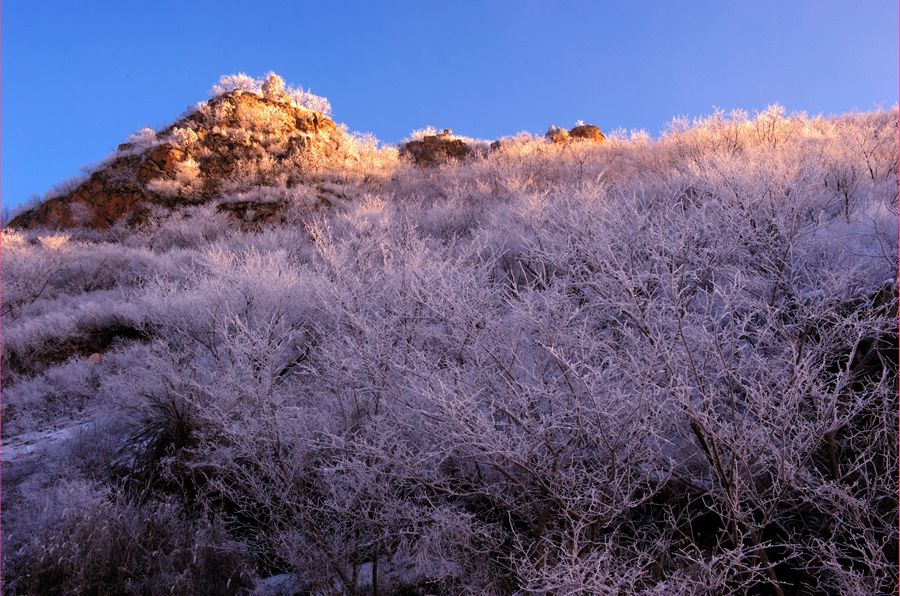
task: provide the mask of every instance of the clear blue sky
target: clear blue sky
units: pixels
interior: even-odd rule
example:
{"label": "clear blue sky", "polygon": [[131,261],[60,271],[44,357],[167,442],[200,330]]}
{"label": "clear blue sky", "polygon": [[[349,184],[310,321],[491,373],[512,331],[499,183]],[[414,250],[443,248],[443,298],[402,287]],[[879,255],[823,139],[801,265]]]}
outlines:
{"label": "clear blue sky", "polygon": [[491,138],[524,130],[543,132],[550,123],[570,126],[579,118],[605,128],[643,128],[656,135],[676,115],[707,115],[714,106],[755,110],[777,101],[789,109],[828,114],[896,104],[898,89],[898,6],[896,0],[518,1],[372,1],[272,2],[264,0],[174,1],[7,0],[2,3],[2,200],[12,206],[101,160],[130,133],[144,126],[159,127],[175,119],[187,106],[203,99],[221,74],[243,71],[258,76],[270,70],[331,100],[335,119],[388,142],[397,142],[414,129],[431,124],[474,137]]}

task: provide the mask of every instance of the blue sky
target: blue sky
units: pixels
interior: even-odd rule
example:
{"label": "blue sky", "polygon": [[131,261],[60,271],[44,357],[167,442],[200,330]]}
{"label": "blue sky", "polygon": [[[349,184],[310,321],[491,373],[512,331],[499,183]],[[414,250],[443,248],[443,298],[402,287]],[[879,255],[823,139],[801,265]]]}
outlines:
{"label": "blue sky", "polygon": [[270,70],[331,100],[335,119],[355,130],[371,132],[384,142],[395,142],[427,124],[489,139],[524,130],[543,132],[550,123],[568,126],[581,119],[606,129],[643,128],[656,135],[676,115],[706,115],[715,107],[755,110],[777,101],[789,109],[828,114],[895,104],[898,91],[898,6],[896,0],[514,1],[271,2],[267,1],[78,1],[6,0],[2,5],[2,201],[11,207],[100,161],[130,133],[145,126],[157,128],[175,119],[186,107],[204,99],[220,75],[241,71],[258,76]]}

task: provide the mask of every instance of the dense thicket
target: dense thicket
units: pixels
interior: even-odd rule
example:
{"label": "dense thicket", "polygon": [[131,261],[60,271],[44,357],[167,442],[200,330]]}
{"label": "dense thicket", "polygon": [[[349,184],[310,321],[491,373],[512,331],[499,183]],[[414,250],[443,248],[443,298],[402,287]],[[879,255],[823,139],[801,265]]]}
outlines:
{"label": "dense thicket", "polygon": [[244,200],[289,202],[283,221],[251,229],[204,204],[162,213],[142,227],[59,234],[7,231],[3,235],[4,575],[10,593],[243,593],[260,577],[286,573],[297,588],[322,593],[412,590],[416,593],[816,593],[871,594],[897,591],[897,110],[812,119],[773,108],[756,116],[718,114],[694,123],[677,121],[661,139],[613,134],[603,143],[552,144],[523,134],[461,163],[419,169],[367,139],[348,137],[341,160],[314,165],[299,187],[238,181],[232,188]]}

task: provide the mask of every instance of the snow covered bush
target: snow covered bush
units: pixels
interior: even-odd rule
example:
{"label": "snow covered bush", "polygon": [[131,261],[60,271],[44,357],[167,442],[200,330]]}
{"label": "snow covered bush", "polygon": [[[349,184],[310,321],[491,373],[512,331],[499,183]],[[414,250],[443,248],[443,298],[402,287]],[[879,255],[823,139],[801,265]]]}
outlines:
{"label": "snow covered bush", "polygon": [[275,73],[269,72],[264,79],[257,79],[243,73],[222,76],[218,84],[214,85],[211,92],[216,95],[234,91],[242,91],[254,93],[275,101],[281,101],[286,98],[291,105],[327,115],[331,112],[331,106],[327,99],[300,88],[285,85],[284,80]]}
{"label": "snow covered bush", "polygon": [[261,86],[261,92],[265,98],[279,101],[286,96],[285,89],[285,83],[283,79],[273,72],[270,72]]}
{"label": "snow covered bush", "polygon": [[[221,595],[246,593],[252,585],[253,571],[248,567],[245,547],[227,540],[220,526],[202,521],[186,519],[175,504],[163,502],[136,504],[108,494],[106,489],[75,483],[57,488],[55,499],[43,505],[41,524],[33,528],[35,534],[21,537],[16,553],[6,556],[6,567],[26,571],[4,587],[11,592],[29,594],[124,594],[173,593]],[[27,510],[20,513],[23,517],[35,514]]]}
{"label": "snow covered bush", "polygon": [[[287,574],[299,589],[317,593],[421,592],[436,593],[888,593],[897,589],[897,110],[824,118],[787,114],[777,106],[752,116],[738,112],[675,122],[661,138],[612,133],[603,144],[557,144],[523,133],[465,161],[418,169],[368,137],[351,137],[302,184],[281,176],[270,154],[242,163],[216,205],[195,205],[150,219],[144,228],[88,238],[5,231],[3,241],[4,402],[4,441],[21,441],[66,424],[66,416],[95,420],[122,411],[108,476],[85,486],[82,509],[64,515],[23,517],[35,530],[4,568],[10,587],[34,594],[61,576],[85,586],[109,586],[101,544],[117,545],[138,585],[157,591],[197,589],[199,579],[227,565],[261,576]],[[58,489],[41,478],[16,484],[28,461],[4,461],[4,511],[14,511]],[[225,216],[218,206],[280,205],[280,217],[252,229]],[[224,77],[219,90],[279,94],[280,83]],[[148,528],[165,557],[150,562],[137,547]]]}

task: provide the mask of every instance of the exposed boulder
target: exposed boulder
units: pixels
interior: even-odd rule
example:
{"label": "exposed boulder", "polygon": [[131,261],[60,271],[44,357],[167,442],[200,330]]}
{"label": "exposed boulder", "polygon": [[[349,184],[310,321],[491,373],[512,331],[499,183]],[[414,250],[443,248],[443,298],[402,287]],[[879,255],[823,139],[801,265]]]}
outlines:
{"label": "exposed boulder", "polygon": [[143,220],[153,205],[170,206],[206,202],[220,195],[224,183],[247,174],[259,160],[266,160],[271,167],[260,176],[273,170],[287,176],[289,184],[303,180],[303,171],[297,165],[310,155],[330,154],[339,148],[342,133],[334,121],[324,115],[293,105],[276,81],[267,81],[266,97],[253,92],[231,91],[215,97],[195,111],[155,134],[150,140],[121,144],[116,154],[73,190],[20,214],[9,223],[11,227],[64,229],[78,226],[105,229],[116,223],[136,224]]}
{"label": "exposed boulder", "polygon": [[420,140],[413,140],[401,145],[399,151],[400,155],[410,157],[418,166],[429,166],[453,160],[462,160],[473,154],[473,149],[467,143],[460,139],[452,137],[452,130],[445,129],[440,133],[433,135],[426,135]]}
{"label": "exposed boulder", "polygon": [[576,126],[569,130],[551,125],[545,134],[545,138],[552,143],[564,143],[576,140],[589,141],[595,143],[599,143],[605,141],[606,137],[597,126],[586,124]]}
{"label": "exposed boulder", "polygon": [[584,124],[575,127],[569,130],[569,136],[574,139],[578,139],[591,141],[597,143],[605,141],[606,137],[601,131],[599,127],[588,124]]}

